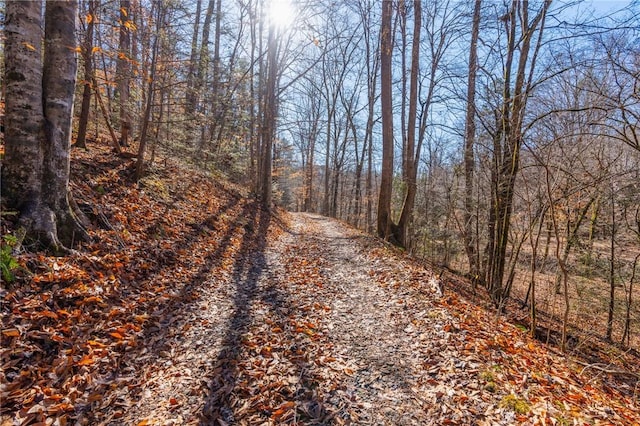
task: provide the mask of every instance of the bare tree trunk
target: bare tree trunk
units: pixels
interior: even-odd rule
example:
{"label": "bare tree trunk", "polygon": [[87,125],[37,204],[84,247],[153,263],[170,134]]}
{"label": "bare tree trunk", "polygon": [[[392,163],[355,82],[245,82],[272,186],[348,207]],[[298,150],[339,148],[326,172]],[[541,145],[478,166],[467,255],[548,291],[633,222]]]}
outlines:
{"label": "bare tree trunk", "polygon": [[145,165],[144,159],[148,134],[148,130],[155,93],[155,83],[157,64],[157,59],[159,47],[159,39],[161,36],[161,30],[164,23],[164,4],[161,2],[153,5],[157,8],[156,29],[153,44],[148,83],[147,97],[146,98],[147,102],[145,108],[141,130],[136,166],[136,172],[135,177],[137,181],[141,179],[144,173]]}
{"label": "bare tree trunk", "polygon": [[312,211],[313,197],[313,186],[315,154],[315,149],[318,133],[318,129],[320,118],[320,112],[321,106],[318,97],[314,96],[315,90],[311,89],[311,95],[309,100],[310,110],[310,118],[309,116],[310,124],[306,148],[306,153],[307,163],[304,172],[304,186],[303,191],[304,195],[303,204],[303,210],[306,212]]}
{"label": "bare tree trunk", "polygon": [[257,160],[259,149],[259,138],[256,131],[257,125],[256,102],[257,104],[255,73],[256,52],[257,40],[257,23],[256,10],[250,5],[250,51],[250,83],[249,90],[250,98],[249,121],[249,171],[250,181],[255,193],[257,194],[258,180],[258,160]]}
{"label": "bare tree trunk", "polygon": [[187,76],[186,101],[186,108],[187,114],[191,116],[195,113],[196,107],[197,92],[196,82],[198,58],[198,43],[200,19],[202,4],[202,0],[197,0],[196,5],[196,11],[194,19],[193,35],[192,35],[190,59]]}
{"label": "bare tree trunk", "polygon": [[621,344],[629,346],[630,342],[631,328],[631,313],[633,298],[632,300],[634,282],[636,276],[637,266],[640,259],[640,253],[635,258],[632,267],[632,274],[630,278],[629,285],[628,293],[626,303],[626,308],[625,321],[623,333],[621,340]]}
{"label": "bare tree trunk", "polygon": [[[209,54],[209,40],[211,27],[211,23],[216,0],[209,0],[208,6],[205,14],[205,18],[203,24],[202,37],[201,44],[195,89],[196,101],[196,111],[205,112],[207,106],[201,101],[202,93],[204,90],[205,82],[208,76],[210,59]],[[197,145],[199,149],[203,148],[206,140],[207,126],[205,123],[201,123],[201,130],[200,139]]]}
{"label": "bare tree trunk", "polygon": [[313,189],[314,163],[315,145],[315,136],[312,137],[314,138],[310,141],[310,145],[308,153],[308,160],[307,166],[305,172],[305,180],[304,205],[303,210],[306,212],[312,211]]}
{"label": "bare tree trunk", "polygon": [[78,5],[77,1],[47,2],[45,11],[44,60],[40,50],[42,43],[42,1],[31,2],[7,1],[6,49],[7,65],[5,76],[7,83],[7,100],[6,153],[3,183],[11,205],[21,212],[21,224],[25,227],[27,237],[48,247],[55,253],[68,253],[73,243],[89,238],[74,207],[69,188],[71,129],[77,62],[74,50],[68,47],[77,45],[75,33]]}
{"label": "bare tree trunk", "polygon": [[[578,235],[579,229],[587,214],[590,208],[597,198],[597,194],[593,194],[590,198],[586,205],[580,211],[572,226],[570,223],[570,218],[567,214],[567,241],[562,253],[561,262],[565,264],[567,263],[571,250],[578,241]],[[555,288],[556,295],[561,293],[561,285],[562,275],[559,271],[556,277]]]}
{"label": "bare tree trunk", "polygon": [[381,72],[381,98],[382,120],[382,136],[383,150],[382,165],[377,217],[377,235],[388,240],[392,235],[391,200],[392,192],[393,170],[393,116],[392,93],[392,62],[393,36],[391,27],[393,12],[393,2],[385,0],[382,5],[380,44]]}
{"label": "bare tree trunk", "polygon": [[[405,0],[398,0],[396,24],[399,28],[400,36],[400,45],[398,49],[400,57],[400,79],[401,83],[400,96],[400,131],[402,143],[401,160],[402,180],[406,185],[408,166],[407,143],[407,113],[406,109],[407,99],[407,43],[407,9]],[[418,26],[417,30],[420,31]]]}
{"label": "bare tree trunk", "polygon": [[[212,110],[214,118],[213,126],[220,127],[220,132],[223,125],[222,120],[223,115],[222,110],[222,106],[220,100],[221,95],[220,86],[220,51],[221,29],[222,16],[221,5],[221,0],[217,0],[216,7],[215,29],[214,46],[212,70],[211,95],[211,99],[212,99],[210,107]],[[212,129],[212,138],[213,136],[213,127]]]}
{"label": "bare tree trunk", "polygon": [[563,281],[564,297],[564,306],[562,327],[561,340],[561,350],[563,353],[566,352],[566,348],[568,336],[568,325],[570,310],[570,301],[568,291],[568,270],[564,261],[559,263],[562,273]]}
{"label": "bare tree trunk", "polygon": [[97,80],[94,75],[93,81],[94,91],[96,96],[97,102],[99,106],[111,137],[112,145],[116,153],[120,155],[122,154],[122,149],[119,142],[116,134],[114,130],[109,117],[109,113],[103,101],[98,85]]}
{"label": "bare tree trunk", "polygon": [[399,220],[396,235],[399,244],[408,248],[408,231],[413,213],[417,188],[416,180],[419,157],[420,153],[416,152],[415,145],[417,111],[418,93],[418,82],[420,51],[420,32],[422,25],[422,19],[421,0],[414,0],[414,23],[411,60],[409,104],[407,130],[404,156],[406,193]]}
{"label": "bare tree trunk", "polygon": [[537,257],[540,235],[541,235],[544,222],[544,218],[549,207],[544,207],[539,216],[539,221],[535,238],[530,239],[532,254],[530,265],[530,281],[526,296],[523,304],[523,308],[527,303],[530,298],[530,307],[529,311],[530,319],[530,334],[532,338],[536,338],[537,320],[536,291],[536,281]]}
{"label": "bare tree trunk", "polygon": [[125,147],[129,145],[129,136],[131,129],[131,114],[129,108],[130,86],[131,63],[130,52],[130,46],[131,42],[130,31],[131,21],[129,15],[131,11],[130,0],[120,0],[120,17],[119,40],[117,66],[116,75],[118,86],[120,116],[120,145]]}
{"label": "bare tree trunk", "polygon": [[272,166],[273,144],[275,133],[275,125],[277,114],[276,110],[277,60],[277,42],[275,34],[275,25],[271,24],[269,28],[267,47],[267,78],[266,85],[265,104],[263,113],[262,134],[262,142],[263,146],[262,155],[261,184],[261,201],[266,208],[270,209],[272,201]]}
{"label": "bare tree trunk", "polygon": [[373,153],[373,147],[372,138],[370,137],[368,141],[367,150],[367,171],[365,183],[366,211],[366,228],[367,232],[373,233],[373,177],[373,163],[372,159]]}
{"label": "bare tree trunk", "polygon": [[[546,0],[530,23],[528,12],[528,2],[513,0],[508,13],[503,17],[509,41],[506,54],[504,69],[505,73],[501,107],[497,115],[498,128],[493,138],[494,144],[494,166],[492,170],[492,199],[488,225],[489,233],[487,275],[487,285],[496,306],[501,306],[505,295],[504,277],[505,260],[513,203],[514,187],[520,164],[520,154],[523,138],[523,123],[527,97],[531,89],[537,55],[540,49],[547,11],[551,4],[551,0]],[[538,31],[538,41],[530,58],[532,40]],[[517,41],[517,25],[521,26],[522,35]],[[512,69],[515,62],[516,68]]]}
{"label": "bare tree trunk", "polygon": [[44,168],[43,183],[47,190],[42,192],[44,201],[56,216],[56,222],[51,234],[54,242],[56,237],[67,246],[72,246],[77,238],[81,240],[87,237],[86,232],[80,226],[79,220],[71,206],[75,205],[69,189],[70,167],[70,149],[72,132],[73,102],[75,89],[77,66],[77,57],[69,46],[77,46],[76,33],[78,4],[77,0],[63,2],[46,2],[45,21],[45,48],[43,72],[43,89],[45,124]]}
{"label": "bare tree trunk", "polygon": [[42,1],[7,1],[6,6],[5,79],[6,88],[5,127],[6,153],[3,167],[2,192],[8,197],[10,204],[26,215],[38,207],[41,189],[43,154],[39,146],[44,136],[44,123],[42,99]]}
{"label": "bare tree trunk", "polygon": [[606,332],[606,338],[608,341],[612,341],[613,326],[615,305],[615,239],[617,230],[615,206],[615,190],[613,182],[611,178],[611,185],[610,189],[611,193],[611,225],[610,248],[610,259],[609,282],[609,297],[608,316]]}
{"label": "bare tree trunk", "polygon": [[[366,58],[365,58],[367,74],[367,121],[363,145],[363,149],[367,151],[367,164],[365,180],[365,224],[367,232],[374,233],[373,214],[373,130],[375,119],[375,107],[377,96],[377,86],[378,72],[380,65],[379,55],[375,54],[379,51],[379,46],[380,38],[372,36],[372,11],[371,3],[366,0],[361,0],[358,2],[360,18],[363,24],[365,49]],[[373,44],[377,41],[377,45]]]}
{"label": "bare tree trunk", "polygon": [[473,205],[474,177],[475,162],[474,157],[474,145],[476,128],[475,123],[475,117],[476,111],[475,104],[476,80],[478,64],[477,53],[477,44],[479,36],[480,17],[481,7],[481,0],[475,0],[474,5],[469,62],[465,124],[464,162],[465,180],[464,211],[464,239],[465,251],[468,259],[470,276],[474,277],[474,282],[477,282],[480,272],[478,254],[476,251],[475,230],[475,225],[477,218],[474,214],[475,210]]}
{"label": "bare tree trunk", "polygon": [[330,215],[330,164],[331,144],[332,128],[331,126],[333,118],[333,111],[335,108],[335,102],[331,102],[329,97],[327,94],[327,102],[329,102],[327,106],[328,111],[327,112],[326,139],[325,154],[324,187],[324,194],[322,212],[325,215]]}
{"label": "bare tree trunk", "polygon": [[97,2],[94,0],[89,0],[88,4],[87,23],[84,45],[82,49],[82,53],[84,64],[84,72],[83,91],[81,109],[78,124],[78,133],[75,146],[82,148],[86,148],[86,136],[91,102],[92,90],[92,86],[94,78],[93,71],[93,47],[94,29],[96,18]]}
{"label": "bare tree trunk", "polygon": [[264,134],[263,129],[263,121],[265,102],[266,90],[265,65],[266,61],[265,59],[266,53],[263,42],[264,38],[264,2],[258,2],[259,7],[257,29],[257,47],[258,69],[257,75],[258,79],[256,102],[257,108],[255,119],[256,137],[256,143],[255,152],[256,158],[255,193],[257,197],[260,197],[262,192],[262,176],[264,164],[263,151],[265,142],[263,139]]}

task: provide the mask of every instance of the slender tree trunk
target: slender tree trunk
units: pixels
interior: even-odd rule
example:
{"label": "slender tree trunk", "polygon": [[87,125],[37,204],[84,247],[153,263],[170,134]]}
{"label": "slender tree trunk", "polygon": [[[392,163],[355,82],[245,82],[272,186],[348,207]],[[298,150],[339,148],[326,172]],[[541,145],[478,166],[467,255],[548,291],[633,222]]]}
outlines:
{"label": "slender tree trunk", "polygon": [[156,24],[156,29],[153,41],[153,45],[151,53],[151,59],[149,75],[149,83],[147,89],[147,103],[144,110],[144,116],[142,120],[142,128],[140,132],[140,144],[138,147],[138,159],[136,163],[136,181],[140,180],[143,176],[146,165],[144,159],[149,131],[149,123],[151,120],[151,112],[153,105],[155,94],[155,85],[159,46],[160,44],[159,40],[161,36],[162,26],[165,25],[164,21],[165,7],[163,1],[154,5],[157,9]]}
{"label": "slender tree trunk", "polygon": [[146,103],[141,130],[136,166],[136,181],[140,180],[144,174],[145,164],[144,160],[148,135],[148,129],[154,100],[155,90],[155,83],[157,64],[157,59],[159,48],[159,40],[162,27],[164,24],[164,4],[161,2],[153,6],[158,8],[157,13],[156,29],[153,43],[148,82],[148,87],[146,99]]}
{"label": "slender tree trunk", "polygon": [[367,232],[372,233],[374,232],[373,223],[373,154],[372,146],[373,148],[372,138],[370,137],[368,141],[367,148],[367,170],[365,184],[366,210],[366,228]]}
{"label": "slender tree trunk", "polygon": [[276,108],[277,62],[277,42],[275,32],[275,25],[269,25],[267,48],[267,72],[268,74],[266,84],[265,105],[263,113],[262,136],[263,149],[262,154],[261,187],[261,199],[263,204],[267,209],[271,209],[272,197],[272,166],[273,144],[275,136],[275,129],[277,114]]}
{"label": "slender tree trunk", "polygon": [[562,327],[561,340],[561,350],[563,353],[566,352],[567,346],[566,348],[568,337],[568,325],[570,310],[570,301],[568,293],[568,270],[566,266],[565,262],[560,262],[559,265],[562,271],[564,295],[564,306]]}
{"label": "slender tree trunk", "polygon": [[481,0],[475,0],[474,7],[471,38],[471,42],[469,54],[469,65],[467,91],[467,99],[465,121],[464,166],[465,171],[464,220],[464,239],[465,251],[468,259],[470,276],[474,277],[474,282],[477,282],[480,273],[479,268],[479,260],[476,252],[475,229],[475,225],[477,218],[474,214],[475,210],[473,205],[474,177],[475,160],[474,159],[474,145],[476,128],[475,123],[475,116],[476,112],[475,105],[476,81],[478,63],[477,54],[477,44],[479,36],[480,17],[481,7]]}
{"label": "slender tree trunk", "polygon": [[259,13],[257,37],[258,67],[258,82],[256,102],[257,106],[256,123],[256,151],[255,151],[257,158],[255,182],[256,184],[256,194],[259,198],[262,193],[262,181],[264,162],[263,154],[265,141],[264,140],[263,120],[266,94],[265,61],[264,57],[266,53],[263,45],[264,25],[264,3],[259,1]]}
{"label": "slender tree trunk", "polygon": [[630,342],[629,343],[631,332],[631,312],[633,299],[632,297],[635,278],[636,276],[637,266],[640,259],[640,253],[635,258],[632,267],[632,274],[630,278],[629,285],[628,293],[626,302],[626,306],[625,323],[623,333],[621,340],[621,344],[629,346]]}
{"label": "slender tree trunk", "polygon": [[86,148],[86,136],[92,96],[92,86],[94,78],[93,71],[93,47],[94,29],[96,18],[97,2],[93,0],[88,1],[87,25],[84,43],[82,50],[84,65],[84,72],[83,91],[81,109],[78,124],[78,133],[75,146],[82,148]]}
{"label": "slender tree trunk", "polygon": [[[328,111],[327,112],[328,115],[326,129],[325,163],[324,186],[324,194],[322,212],[326,215],[330,215],[330,174],[331,176],[330,167],[331,142],[332,134],[332,125],[331,127],[333,116],[332,109],[332,105],[328,104],[327,107]],[[327,95],[327,101],[329,102],[330,97]]]}
{"label": "slender tree trunk", "polygon": [[202,0],[197,0],[196,5],[196,11],[194,19],[193,35],[192,35],[190,59],[188,68],[186,96],[186,108],[187,114],[191,116],[195,113],[196,107],[197,92],[196,82],[198,58],[198,43],[200,19],[202,4]]}
{"label": "slender tree trunk", "polygon": [[545,207],[539,217],[538,227],[535,239],[533,238],[530,239],[532,252],[532,256],[530,264],[530,281],[523,307],[526,306],[528,299],[530,299],[530,307],[529,311],[530,319],[530,334],[532,338],[536,337],[537,321],[536,288],[537,257],[540,235],[541,235],[545,217],[548,207]]}
{"label": "slender tree trunk", "polygon": [[606,332],[606,338],[608,341],[612,341],[613,326],[615,305],[615,239],[617,230],[615,206],[615,190],[612,178],[611,183],[611,225],[610,248],[610,259],[609,282],[609,297],[608,316]]}
{"label": "slender tree trunk", "polygon": [[114,130],[109,117],[109,113],[103,101],[98,85],[97,80],[94,75],[93,81],[94,91],[96,96],[97,102],[99,106],[111,137],[112,145],[116,153],[120,155],[122,154],[122,149],[119,142],[116,134]]}
{"label": "slender tree trunk", "polygon": [[[379,54],[378,56],[380,37],[373,37],[371,29],[373,27],[371,14],[372,10],[371,3],[367,0],[358,1],[360,17],[364,31],[364,38],[366,58],[365,59],[367,74],[367,121],[364,139],[363,148],[367,153],[366,157],[367,161],[365,181],[365,224],[367,232],[374,233],[373,212],[373,129],[375,121],[375,109],[378,91],[377,86],[378,72],[380,65]],[[378,44],[374,45],[376,39]]]}
{"label": "slender tree trunk", "polygon": [[[504,20],[508,35],[508,43],[504,68],[505,73],[501,107],[497,115],[498,128],[494,137],[494,167],[492,171],[492,201],[490,209],[488,228],[489,232],[487,275],[487,285],[496,306],[501,306],[505,297],[504,275],[506,254],[513,203],[515,179],[519,171],[520,161],[520,154],[523,138],[523,123],[527,97],[530,91],[538,53],[540,49],[546,16],[552,0],[546,0],[534,18],[529,23],[528,2],[513,0],[509,11]],[[531,42],[538,31],[538,41],[531,54]],[[522,35],[517,38],[516,28],[519,24]]]}
{"label": "slender tree trunk", "polygon": [[381,73],[381,98],[382,120],[382,134],[383,152],[380,188],[378,201],[377,224],[377,234],[382,238],[388,239],[392,234],[391,202],[393,174],[393,127],[392,82],[392,60],[393,38],[392,32],[393,2],[389,1],[383,1],[382,6],[380,43]]}
{"label": "slender tree trunk", "polygon": [[130,31],[130,17],[131,7],[130,0],[120,0],[120,17],[119,40],[117,66],[117,71],[116,71],[118,87],[120,114],[120,145],[125,147],[129,145],[129,136],[131,129],[131,115],[129,107],[131,66],[130,49],[131,42]]}
{"label": "slender tree trunk", "polygon": [[249,163],[249,170],[250,182],[256,194],[258,185],[257,180],[258,171],[257,163],[259,138],[256,133],[257,122],[256,109],[257,95],[256,97],[255,76],[256,46],[257,44],[257,24],[256,11],[250,4],[250,39],[251,43],[250,50],[250,79],[249,90],[250,96],[249,119],[249,151],[250,156]]}
{"label": "slender tree trunk", "polygon": [[[359,153],[357,142],[355,147],[356,167],[354,179],[354,190],[353,211],[354,220],[353,223],[356,228],[359,228],[361,224],[362,202],[362,174],[365,161],[366,150],[366,137],[365,137],[362,148]],[[358,141],[357,132],[357,127],[353,116],[351,114],[349,119],[353,140]]]}
{"label": "slender tree trunk", "polygon": [[420,54],[420,38],[422,23],[421,0],[414,0],[414,23],[412,47],[410,79],[409,112],[404,156],[406,192],[396,234],[396,238],[401,245],[408,248],[409,238],[409,228],[413,212],[417,187],[416,181],[419,156],[419,152],[416,153],[415,144],[417,111],[418,93],[418,81]]}
{"label": "slender tree trunk", "polygon": [[310,142],[310,146],[308,152],[308,162],[307,167],[305,171],[305,191],[304,206],[303,208],[306,213],[312,210],[313,190],[313,184],[315,153],[315,135],[313,138]]}
{"label": "slender tree trunk", "polygon": [[[195,96],[195,109],[199,117],[205,117],[208,112],[209,108],[206,101],[208,97],[206,94],[205,86],[209,76],[210,66],[210,54],[209,50],[211,25],[216,0],[209,0],[203,24],[202,35],[196,79],[194,92]],[[197,150],[202,150],[205,146],[206,141],[209,128],[209,124],[204,120],[200,120],[200,133],[197,144]]]}
{"label": "slender tree trunk", "polygon": [[[488,226],[489,230],[489,237],[487,279],[488,288],[496,305],[502,302],[503,279],[508,232],[510,220],[512,190],[516,172],[519,165],[519,146],[517,150],[513,145],[519,142],[517,130],[511,129],[513,100],[511,83],[512,67],[516,50],[516,34],[518,1],[514,0],[506,17],[506,21],[508,36],[508,44],[504,68],[505,74],[505,80],[502,97],[502,104],[496,122],[498,128],[497,133],[493,138],[493,157],[491,203]],[[529,54],[525,51],[524,56]]]}
{"label": "slender tree trunk", "polygon": [[[220,100],[221,96],[220,85],[220,51],[221,29],[222,16],[221,5],[221,0],[217,0],[216,7],[215,30],[214,45],[211,86],[212,88],[212,98],[211,107],[214,117],[214,121],[213,125],[222,128],[223,109]],[[212,138],[213,136],[213,128],[212,130]]]}
{"label": "slender tree trunk", "polygon": [[306,212],[312,211],[313,191],[314,164],[315,158],[315,148],[317,136],[319,120],[320,106],[317,99],[311,99],[312,116],[310,118],[312,121],[307,143],[306,150],[307,163],[304,173],[304,191],[303,210]]}
{"label": "slender tree trunk", "polygon": [[[406,109],[407,99],[407,45],[407,10],[405,0],[398,0],[397,23],[400,30],[400,45],[398,49],[400,56],[401,83],[400,96],[401,100],[400,111],[400,131],[402,143],[401,160],[402,178],[405,185],[407,180],[408,164],[409,159],[407,151],[407,113]],[[414,28],[419,32],[420,27]]]}
{"label": "slender tree trunk", "polygon": [[[572,226],[568,214],[567,217],[567,243],[566,243],[560,260],[565,264],[567,263],[571,251],[574,245],[578,243],[578,234],[580,227],[593,203],[597,199],[597,195],[594,194],[589,200],[586,205],[582,208]],[[560,271],[556,277],[555,290],[556,294],[560,294],[562,277]]]}

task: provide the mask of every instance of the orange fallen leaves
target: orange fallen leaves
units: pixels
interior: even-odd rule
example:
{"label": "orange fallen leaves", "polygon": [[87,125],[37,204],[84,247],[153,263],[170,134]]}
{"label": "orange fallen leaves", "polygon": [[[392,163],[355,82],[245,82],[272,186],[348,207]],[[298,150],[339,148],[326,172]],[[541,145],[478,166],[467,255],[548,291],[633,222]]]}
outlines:
{"label": "orange fallen leaves", "polygon": [[124,335],[119,332],[110,332],[109,335],[114,338],[119,340],[124,339]]}
{"label": "orange fallen leaves", "polygon": [[286,413],[292,409],[296,407],[296,403],[292,401],[288,401],[284,403],[283,403],[274,410],[271,415],[271,418],[276,420],[280,418]]}
{"label": "orange fallen leaves", "polygon": [[20,332],[18,329],[14,328],[8,328],[10,329],[6,329],[2,330],[2,335],[5,337],[18,337],[20,336]]}
{"label": "orange fallen leaves", "polygon": [[90,365],[94,364],[95,360],[94,359],[91,355],[86,355],[82,357],[77,363],[78,366],[83,366]]}

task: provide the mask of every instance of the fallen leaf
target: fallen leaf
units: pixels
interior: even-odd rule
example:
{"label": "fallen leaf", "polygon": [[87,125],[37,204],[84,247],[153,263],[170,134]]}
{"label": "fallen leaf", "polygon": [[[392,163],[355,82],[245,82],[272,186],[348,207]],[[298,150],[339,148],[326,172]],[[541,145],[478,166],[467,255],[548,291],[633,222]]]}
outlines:
{"label": "fallen leaf", "polygon": [[18,337],[20,336],[20,332],[18,329],[14,328],[12,328],[3,330],[2,331],[3,336],[8,337]]}

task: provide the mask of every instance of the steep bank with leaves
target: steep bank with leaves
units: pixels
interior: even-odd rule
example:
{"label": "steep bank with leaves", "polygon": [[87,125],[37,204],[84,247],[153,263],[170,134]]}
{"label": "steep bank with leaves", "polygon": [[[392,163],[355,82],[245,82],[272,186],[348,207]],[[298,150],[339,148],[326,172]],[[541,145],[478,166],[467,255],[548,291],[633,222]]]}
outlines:
{"label": "steep bank with leaves", "polygon": [[[146,353],[148,344],[173,332],[168,324],[176,310],[191,308],[200,295],[200,283],[211,275],[221,277],[230,275],[234,261],[253,249],[255,233],[266,231],[258,224],[266,217],[242,189],[223,183],[221,179],[184,169],[168,161],[166,166],[142,180],[139,186],[132,184],[134,160],[122,159],[105,148],[91,145],[91,152],[74,151],[72,186],[81,207],[94,223],[93,243],[84,245],[78,253],[65,257],[50,257],[42,253],[20,252],[17,258],[22,267],[13,271],[17,278],[14,283],[2,282],[2,419],[13,418],[16,424],[31,424],[45,418],[84,419],[92,425],[97,419],[104,420],[107,408],[116,419],[121,401],[114,400],[116,388],[133,386],[140,377],[133,361]],[[3,218],[2,233],[14,232],[13,224]]]}

